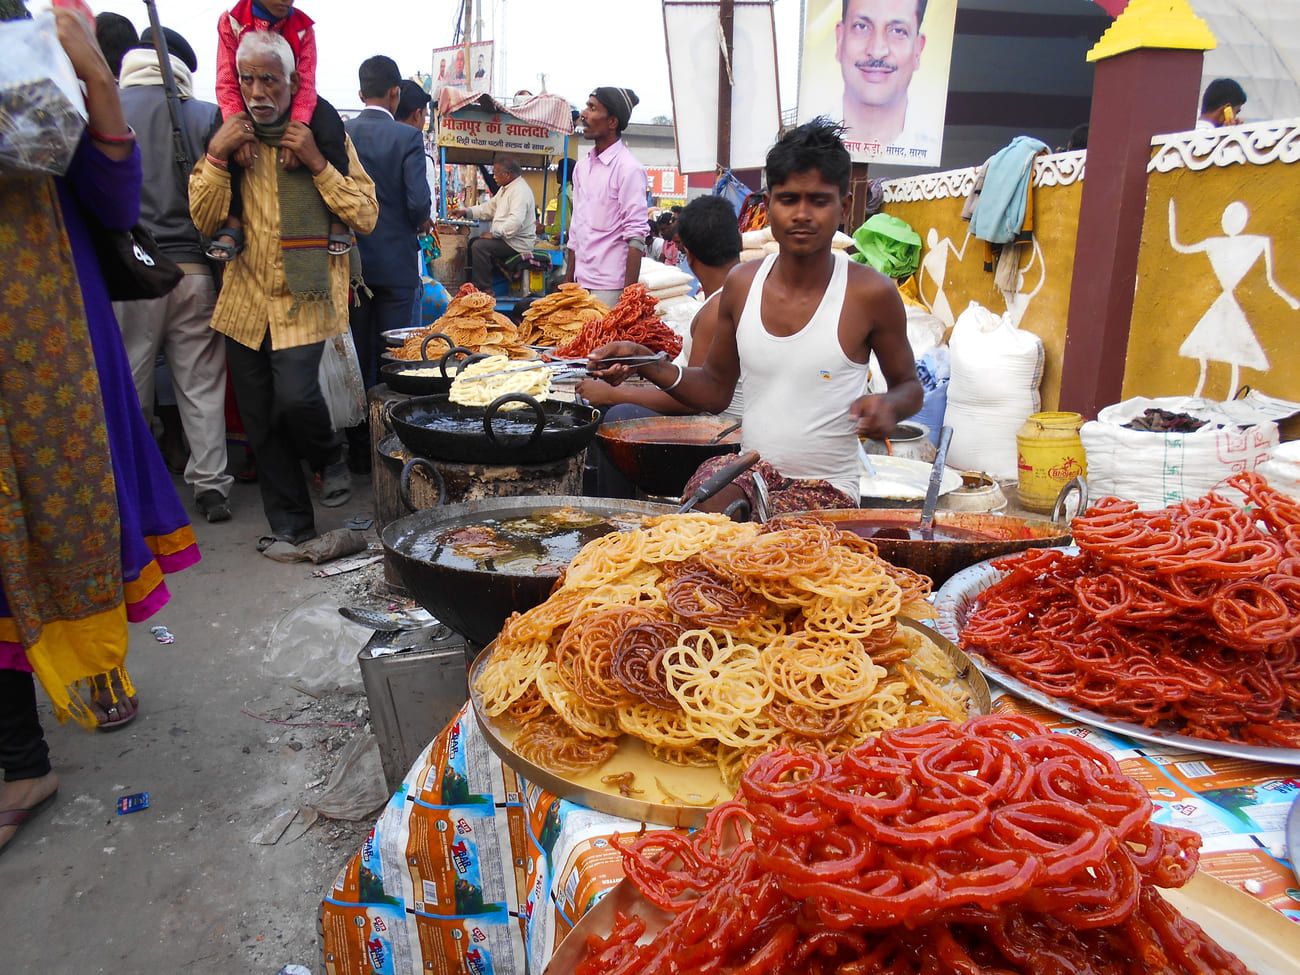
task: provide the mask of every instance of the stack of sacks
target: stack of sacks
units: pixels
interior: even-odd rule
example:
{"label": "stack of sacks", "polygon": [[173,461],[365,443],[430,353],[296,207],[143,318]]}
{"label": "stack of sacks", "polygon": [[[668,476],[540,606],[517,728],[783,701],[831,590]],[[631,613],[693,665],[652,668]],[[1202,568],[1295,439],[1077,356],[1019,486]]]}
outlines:
{"label": "stack of sacks", "polygon": [[700,305],[691,294],[694,283],[693,279],[678,268],[643,256],[638,283],[644,284],[657,301],[656,314],[684,340],[689,336],[691,323]]}
{"label": "stack of sacks", "polygon": [[647,257],[643,257],[638,281],[646,286],[652,297],[661,302],[689,294],[692,288],[693,282],[691,277],[676,267],[664,264]]}
{"label": "stack of sacks", "polygon": [[[683,295],[659,302],[656,311],[662,321],[676,332],[687,343],[691,335],[691,326],[703,302],[703,294],[698,292],[695,296]],[[684,357],[680,362],[685,365]]]}
{"label": "stack of sacks", "polygon": [[776,246],[770,227],[765,227],[759,230],[750,231],[742,233],[742,248],[740,256],[740,261],[745,262],[760,259],[765,255],[765,247],[769,244]]}
{"label": "stack of sacks", "polygon": [[[775,241],[770,226],[759,230],[742,233],[742,250],[740,256],[742,262],[757,260],[769,255],[779,253],[779,244]],[[855,246],[851,236],[837,231],[832,242],[832,248],[836,250],[847,250]]]}

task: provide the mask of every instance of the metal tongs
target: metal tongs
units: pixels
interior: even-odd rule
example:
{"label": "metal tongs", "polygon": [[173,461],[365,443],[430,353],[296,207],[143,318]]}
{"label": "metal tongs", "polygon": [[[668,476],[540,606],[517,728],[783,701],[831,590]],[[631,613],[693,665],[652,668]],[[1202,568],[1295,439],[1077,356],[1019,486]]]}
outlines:
{"label": "metal tongs", "polygon": [[[555,369],[553,379],[564,379],[585,376],[589,371],[589,358],[571,358],[569,359],[554,359],[547,361],[529,362],[516,366],[478,375],[457,377],[462,381],[478,380],[537,369]],[[601,360],[601,366],[618,365],[637,367],[667,360],[667,353],[661,352],[652,355],[613,357]]]}

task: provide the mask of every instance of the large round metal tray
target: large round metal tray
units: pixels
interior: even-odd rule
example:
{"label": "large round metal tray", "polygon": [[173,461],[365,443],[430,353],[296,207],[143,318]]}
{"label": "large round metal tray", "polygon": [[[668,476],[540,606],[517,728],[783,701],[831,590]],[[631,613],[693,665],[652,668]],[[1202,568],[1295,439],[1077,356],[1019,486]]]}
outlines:
{"label": "large round metal tray", "polygon": [[[1065,717],[1130,738],[1166,747],[1255,761],[1300,766],[1300,749],[1249,745],[1240,743],[1207,740],[1160,729],[1155,729],[1107,716],[1087,708],[1059,699],[1027,685],[975,651],[970,651],[969,656],[987,676],[1012,691],[1015,695]],[[980,594],[1002,578],[1003,574],[988,560],[969,567],[955,574],[937,592],[934,603],[939,616],[934,625],[941,634],[960,645],[960,634]],[[1078,547],[1070,546],[1056,549],[1071,554],[1078,554]]]}
{"label": "large round metal tray", "polygon": [[[1200,925],[1216,942],[1235,953],[1249,969],[1261,975],[1300,975],[1300,958],[1294,950],[1294,923],[1257,899],[1203,872],[1197,872],[1183,888],[1157,891],[1186,917]],[[542,975],[571,975],[587,955],[588,937],[606,938],[612,931],[616,913],[641,916],[648,927],[639,942],[648,944],[674,917],[648,901],[631,881],[624,878],[581,917],[556,948]]]}
{"label": "large round metal tray", "polygon": [[[511,746],[519,730],[510,722],[489,717],[484,711],[481,699],[473,687],[496,646],[492,643],[477,657],[469,673],[470,697],[476,718],[488,743],[502,761],[522,777],[554,794],[607,814],[626,819],[665,826],[696,828],[703,825],[708,810],[732,797],[716,768],[682,768],[655,760],[639,740],[624,734],[615,757],[594,771],[576,775],[562,775],[532,763],[515,753]],[[991,713],[991,695],[986,681],[966,654],[943,636],[913,620],[899,616],[898,624],[917,630],[941,647],[955,666],[959,679],[971,694],[972,715]],[[630,771],[636,774],[633,787],[644,790],[644,797],[620,795],[616,787],[601,783],[601,777]]]}
{"label": "large round metal tray", "polygon": [[427,328],[420,326],[409,327],[386,330],[380,333],[388,347],[397,347],[402,345],[413,336],[427,332]]}

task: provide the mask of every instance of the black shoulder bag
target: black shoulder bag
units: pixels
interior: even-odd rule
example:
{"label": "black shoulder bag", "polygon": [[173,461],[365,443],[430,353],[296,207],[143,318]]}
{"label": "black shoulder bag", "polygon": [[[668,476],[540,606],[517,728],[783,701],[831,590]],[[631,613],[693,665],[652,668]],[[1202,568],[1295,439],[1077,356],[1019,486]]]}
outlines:
{"label": "black shoulder bag", "polygon": [[128,231],[109,230],[91,220],[90,225],[91,234],[100,268],[106,282],[110,299],[114,301],[128,301],[160,298],[170,293],[182,279],[183,272],[176,262],[162,252],[151,233],[140,223]]}

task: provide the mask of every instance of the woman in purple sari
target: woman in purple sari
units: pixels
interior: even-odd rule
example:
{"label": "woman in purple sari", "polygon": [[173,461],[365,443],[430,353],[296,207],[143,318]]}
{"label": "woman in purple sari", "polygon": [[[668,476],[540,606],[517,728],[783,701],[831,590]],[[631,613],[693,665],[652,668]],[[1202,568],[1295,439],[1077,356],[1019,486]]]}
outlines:
{"label": "woman in purple sari", "polygon": [[129,621],[145,620],[169,599],[163,575],[199,560],[192,530],[136,400],[131,374],[91,240],[92,222],[111,230],[130,229],[139,218],[140,156],[122,114],[114,80],[84,19],[62,8],[54,12],[60,40],[85,88],[89,123],[66,176],[0,175],[0,770],[0,850],[36,808],[52,799],[57,788],[36,708],[35,678],[40,680],[60,721],[71,717],[88,727],[118,727],[134,718],[137,701],[125,665]]}

